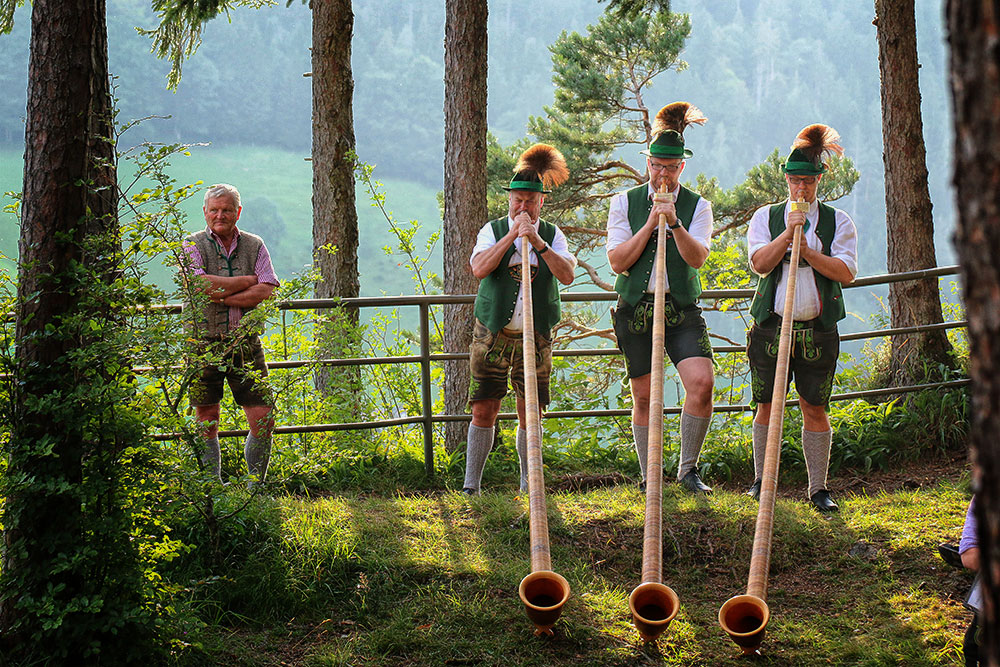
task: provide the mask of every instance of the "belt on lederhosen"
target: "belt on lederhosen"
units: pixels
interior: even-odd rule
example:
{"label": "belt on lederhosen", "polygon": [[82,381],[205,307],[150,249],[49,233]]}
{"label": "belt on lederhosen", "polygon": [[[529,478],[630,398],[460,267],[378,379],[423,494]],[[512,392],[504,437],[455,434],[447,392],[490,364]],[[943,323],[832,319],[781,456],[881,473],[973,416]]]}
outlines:
{"label": "belt on lederhosen", "polygon": [[[793,321],[791,329],[790,351],[791,357],[796,357],[796,343],[800,344],[803,351],[805,351],[805,358],[808,359],[813,356],[808,351],[815,349],[815,344],[813,336],[815,331],[829,331],[820,328],[820,317],[802,321]],[[779,314],[774,314],[765,322],[765,326],[769,327],[774,326],[776,330],[776,337],[780,335],[783,319]]]}
{"label": "belt on lederhosen", "polygon": [[[654,292],[644,292],[633,311],[632,322],[632,331],[644,331],[651,328],[655,296]],[[664,313],[665,322],[667,326],[676,326],[684,319],[668,289],[665,294]]]}

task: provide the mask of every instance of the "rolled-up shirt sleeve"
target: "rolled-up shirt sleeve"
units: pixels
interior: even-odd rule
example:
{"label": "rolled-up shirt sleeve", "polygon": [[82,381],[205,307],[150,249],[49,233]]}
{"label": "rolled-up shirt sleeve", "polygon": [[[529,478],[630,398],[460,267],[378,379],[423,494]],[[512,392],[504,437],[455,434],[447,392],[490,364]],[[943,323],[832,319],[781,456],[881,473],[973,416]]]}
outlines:
{"label": "rolled-up shirt sleeve", "polygon": [[626,191],[613,195],[610,203],[607,228],[606,250],[610,252],[623,243],[627,242],[633,235],[628,219],[628,204]]}
{"label": "rolled-up shirt sleeve", "polygon": [[688,229],[689,234],[701,243],[706,249],[710,249],[713,226],[713,214],[711,202],[700,196],[692,217],[692,221]]}
{"label": "rolled-up shirt sleeve", "polygon": [[569,251],[568,241],[562,230],[557,227],[552,243],[550,245],[551,250],[571,263],[574,271],[577,265],[577,258]]}
{"label": "rolled-up shirt sleeve", "polygon": [[469,260],[470,266],[474,257],[478,254],[488,249],[497,243],[496,242],[491,222],[487,222],[478,232],[476,242]]}
{"label": "rolled-up shirt sleeve", "polygon": [[831,245],[831,257],[839,259],[846,265],[852,276],[852,280],[858,275],[857,241],[857,233],[855,224],[846,213],[837,208],[836,213],[836,229],[833,241]]}
{"label": "rolled-up shirt sleeve", "polygon": [[[769,207],[765,206],[757,209],[753,215],[748,225],[747,238],[748,260],[753,271],[752,258],[757,251],[769,244],[772,240],[768,223],[769,211]],[[754,271],[758,275],[767,275],[758,273]]]}
{"label": "rolled-up shirt sleeve", "polygon": [[280,284],[275,271],[267,248],[262,244],[259,251],[257,259],[255,263],[255,273],[258,283],[266,283],[278,287]]}

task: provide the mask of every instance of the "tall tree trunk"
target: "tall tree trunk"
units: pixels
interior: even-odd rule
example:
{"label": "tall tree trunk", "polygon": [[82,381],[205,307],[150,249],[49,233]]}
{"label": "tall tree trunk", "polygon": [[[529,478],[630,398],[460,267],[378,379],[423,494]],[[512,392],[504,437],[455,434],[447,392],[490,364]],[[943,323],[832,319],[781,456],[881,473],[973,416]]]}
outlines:
{"label": "tall tree trunk", "polygon": [[[447,0],[445,36],[445,105],[444,216],[444,290],[446,294],[470,294],[476,291],[478,283],[468,264],[478,230],[486,221],[487,55],[487,27],[488,9],[486,0]],[[473,310],[471,305],[444,307],[444,352],[466,352],[471,341]],[[467,361],[447,361],[445,365],[445,409],[448,415],[465,413],[470,379]],[[463,422],[450,422],[446,427],[446,449],[453,452],[465,439],[468,426]]]}
{"label": "tall tree trunk", "polygon": [[972,381],[972,417],[970,441],[976,471],[977,509],[985,603],[983,623],[983,664],[1000,665],[1000,636],[998,620],[1000,605],[1000,583],[997,570],[1000,565],[1000,442],[995,435],[1000,432],[1000,304],[1000,192],[997,181],[1000,170],[1000,56],[995,38],[1000,30],[1000,4],[995,0],[950,0],[947,4],[947,28],[950,47],[950,77],[955,125],[954,170],[958,215],[956,243],[961,265],[970,343],[970,369]]}
{"label": "tall tree trunk", "polygon": [[[894,273],[936,267],[932,206],[929,194],[924,142],[922,133],[914,9],[914,0],[875,0],[879,55],[886,196],[887,246],[888,270]],[[938,363],[952,366],[950,345],[944,331],[892,336],[889,386],[902,386],[918,382],[926,376],[923,365],[928,364],[935,370]],[[892,283],[888,291],[892,327],[904,327],[943,322],[937,278],[927,280]]]}
{"label": "tall tree trunk", "polygon": [[88,289],[86,268],[95,268],[107,278],[115,265],[114,243],[117,237],[115,164],[107,64],[107,39],[104,0],[37,0],[33,3],[25,142],[25,158],[15,350],[17,382],[12,385],[14,411],[7,480],[23,480],[7,496],[4,522],[3,577],[6,583],[0,599],[0,635],[17,639],[7,632],[22,618],[21,600],[55,595],[64,602],[82,594],[87,584],[87,558],[67,561],[67,554],[75,554],[85,535],[81,497],[86,422],[70,407],[55,399],[72,387],[91,381],[91,375],[82,376],[73,361],[73,348],[86,343],[68,331],[76,317],[102,314],[81,312],[80,303]]}
{"label": "tall tree trunk", "polygon": [[[320,279],[315,288],[316,298],[349,298],[359,296],[358,251],[358,222],[355,198],[354,160],[351,156],[356,147],[353,123],[353,83],[351,63],[351,44],[354,20],[351,0],[325,0],[312,3],[312,81],[313,129],[312,152],[313,180],[313,239],[314,259],[319,269]],[[324,355],[341,356],[349,347],[341,327],[326,321],[327,332],[319,330],[317,339],[329,343],[320,350]],[[324,368],[316,373],[317,386],[326,394],[343,381],[357,381],[358,369],[339,370],[333,375]],[[357,323],[357,309],[346,312],[348,323]],[[332,253],[327,249],[331,246],[337,247]]]}

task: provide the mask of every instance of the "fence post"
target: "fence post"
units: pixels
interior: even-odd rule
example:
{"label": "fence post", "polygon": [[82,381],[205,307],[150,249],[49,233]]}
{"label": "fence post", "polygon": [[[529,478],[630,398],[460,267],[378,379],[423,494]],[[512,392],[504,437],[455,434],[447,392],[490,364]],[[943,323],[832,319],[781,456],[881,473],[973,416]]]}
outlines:
{"label": "fence post", "polygon": [[430,359],[429,324],[429,304],[425,301],[421,301],[419,305],[420,319],[421,392],[422,396],[422,407],[424,446],[425,470],[428,476],[433,476],[433,418],[431,398]]}

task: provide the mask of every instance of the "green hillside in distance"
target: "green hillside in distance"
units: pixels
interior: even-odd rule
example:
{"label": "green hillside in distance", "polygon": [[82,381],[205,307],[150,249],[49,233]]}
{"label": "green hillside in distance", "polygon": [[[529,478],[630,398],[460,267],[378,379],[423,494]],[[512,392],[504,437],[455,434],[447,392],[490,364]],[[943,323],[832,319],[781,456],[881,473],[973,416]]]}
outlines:
{"label": "green hillside in distance", "polygon": [[[312,245],[311,166],[300,153],[270,147],[240,146],[216,146],[192,147],[189,156],[175,155],[169,173],[180,186],[201,181],[206,185],[218,182],[229,182],[240,190],[244,205],[239,227],[264,236],[280,279],[302,272],[311,260]],[[412,294],[414,288],[407,271],[398,264],[401,258],[386,255],[382,248],[394,240],[384,217],[370,202],[365,186],[359,183],[357,193],[360,239],[359,262],[362,296]],[[420,238],[424,239],[441,225],[435,189],[410,181],[388,178],[383,184],[387,206],[399,223],[417,219],[422,225]],[[19,151],[4,147],[0,152],[0,189],[4,192],[20,191],[22,187],[22,157]],[[18,227],[15,215],[4,211],[0,216],[0,252],[11,258],[17,257]],[[200,193],[187,201],[183,209],[188,218],[186,228],[192,232],[203,227],[202,197]],[[151,269],[151,280],[168,290],[172,284],[169,270],[163,265]],[[120,180],[124,187],[132,178],[131,163],[122,162]],[[431,262],[433,272],[441,272],[441,249],[437,246]],[[132,191],[137,192],[144,186],[140,183]],[[3,204],[13,202],[8,196]]]}

